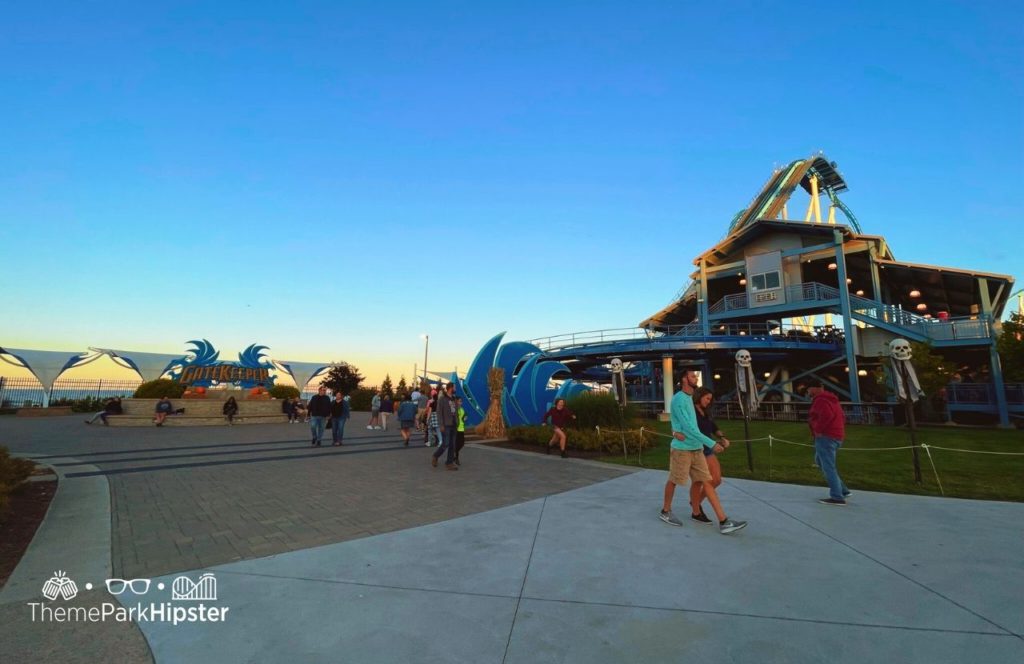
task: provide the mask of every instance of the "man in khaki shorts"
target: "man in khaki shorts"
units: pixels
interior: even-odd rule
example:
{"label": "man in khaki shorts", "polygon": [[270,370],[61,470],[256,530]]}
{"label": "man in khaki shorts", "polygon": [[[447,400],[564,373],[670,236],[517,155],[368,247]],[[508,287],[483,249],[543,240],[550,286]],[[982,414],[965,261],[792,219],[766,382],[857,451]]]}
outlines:
{"label": "man in khaki shorts", "polygon": [[699,431],[692,397],[697,385],[696,372],[686,369],[681,382],[681,391],[676,393],[671,402],[671,419],[673,438],[671,445],[669,478],[665,486],[663,507],[659,519],[673,526],[682,526],[682,522],[672,515],[671,507],[676,486],[685,486],[689,480],[703,483],[705,493],[719,521],[719,529],[722,534],[728,534],[744,528],[748,523],[729,519],[724,512],[712,482],[712,478],[701,447],[706,446],[718,453],[724,450],[722,446]]}

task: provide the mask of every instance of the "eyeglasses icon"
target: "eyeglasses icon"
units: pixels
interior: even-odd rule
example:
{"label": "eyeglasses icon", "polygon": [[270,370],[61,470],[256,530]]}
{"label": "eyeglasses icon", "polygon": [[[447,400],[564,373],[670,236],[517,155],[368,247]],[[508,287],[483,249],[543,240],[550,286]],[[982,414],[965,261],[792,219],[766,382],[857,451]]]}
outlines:
{"label": "eyeglasses icon", "polygon": [[133,593],[137,595],[146,594],[150,587],[151,579],[135,579],[127,580],[114,578],[106,580],[106,588],[109,593],[115,595],[119,595],[123,593],[126,588],[130,588]]}

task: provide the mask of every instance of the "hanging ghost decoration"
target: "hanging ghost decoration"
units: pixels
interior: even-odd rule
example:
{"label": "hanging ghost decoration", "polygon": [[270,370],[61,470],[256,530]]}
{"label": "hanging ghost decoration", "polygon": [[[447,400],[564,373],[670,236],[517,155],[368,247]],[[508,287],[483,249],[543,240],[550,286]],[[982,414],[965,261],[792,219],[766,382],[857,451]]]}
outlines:
{"label": "hanging ghost decoration", "polygon": [[899,400],[917,402],[923,394],[912,361],[912,349],[907,339],[897,338],[891,341],[889,346],[893,380]]}
{"label": "hanging ghost decoration", "polygon": [[758,391],[752,364],[752,356],[748,350],[742,349],[735,354],[736,364],[736,375],[737,395],[741,410],[745,417],[750,417],[755,413],[759,405]]}

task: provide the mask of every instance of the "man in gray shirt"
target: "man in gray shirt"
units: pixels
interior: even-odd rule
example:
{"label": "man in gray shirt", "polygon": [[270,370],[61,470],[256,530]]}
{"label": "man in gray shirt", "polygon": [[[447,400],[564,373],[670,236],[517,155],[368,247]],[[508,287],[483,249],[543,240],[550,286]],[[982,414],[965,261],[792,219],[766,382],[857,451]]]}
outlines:
{"label": "man in gray shirt", "polygon": [[446,470],[458,470],[458,466],[454,463],[455,449],[455,441],[457,429],[457,418],[454,397],[454,384],[449,382],[438,397],[437,414],[438,426],[442,435],[442,443],[434,453],[432,461],[432,465],[436,467],[441,454],[446,451]]}

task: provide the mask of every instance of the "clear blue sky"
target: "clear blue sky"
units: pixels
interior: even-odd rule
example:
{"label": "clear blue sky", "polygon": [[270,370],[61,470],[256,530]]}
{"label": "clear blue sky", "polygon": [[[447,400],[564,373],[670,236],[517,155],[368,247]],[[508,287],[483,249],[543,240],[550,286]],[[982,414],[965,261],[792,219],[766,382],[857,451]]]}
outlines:
{"label": "clear blue sky", "polygon": [[256,341],[283,359],[348,359],[376,374],[409,372],[422,353],[421,332],[429,332],[434,367],[466,366],[483,341],[502,329],[519,339],[577,330],[632,326],[667,303],[685,281],[695,255],[721,237],[730,219],[758,190],[774,166],[821,149],[838,163],[852,190],[844,197],[867,232],[886,235],[898,258],[1024,276],[1021,184],[1024,179],[1024,11],[1015,3],[847,3],[832,16],[821,3],[523,2],[416,2],[22,3],[6,7],[0,34],[0,344],[65,350],[93,345],[175,352],[189,339],[206,336],[229,355]]}

